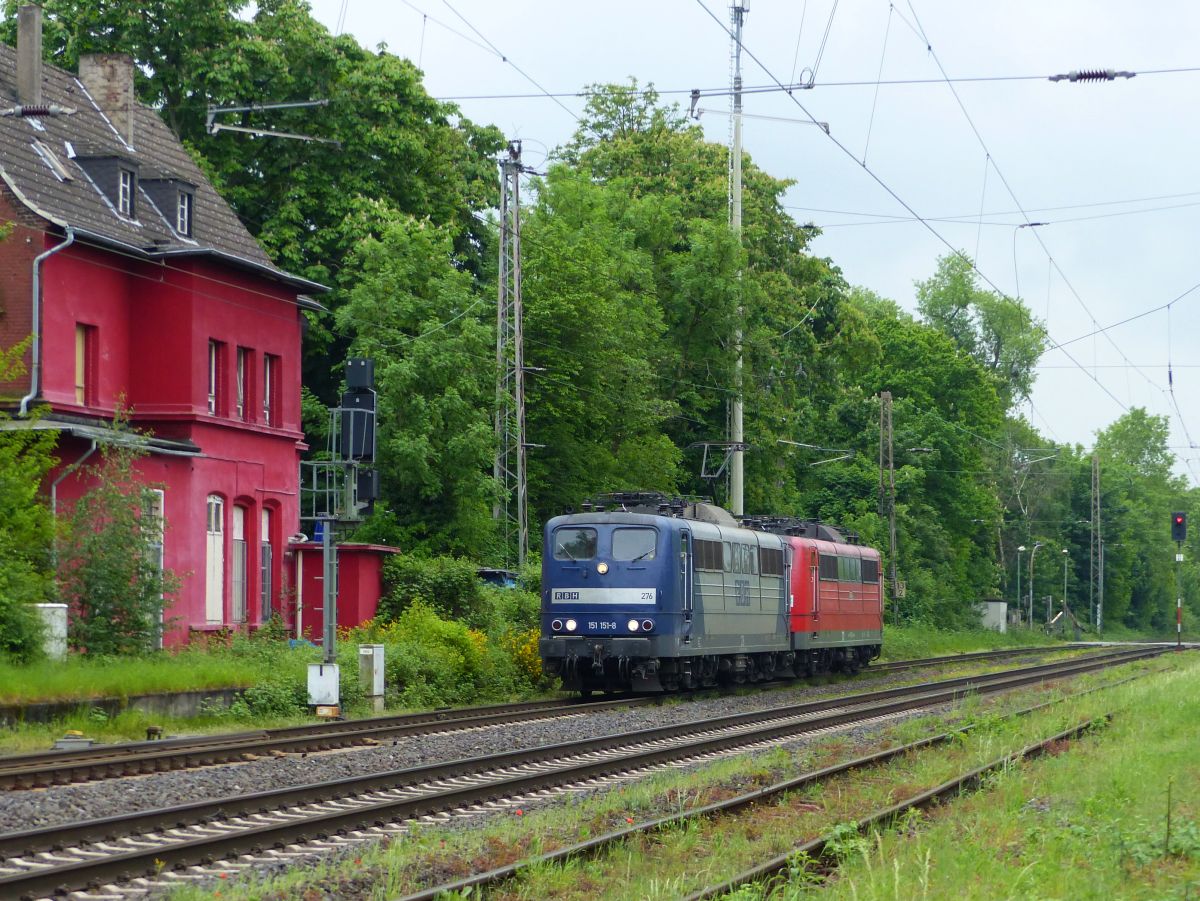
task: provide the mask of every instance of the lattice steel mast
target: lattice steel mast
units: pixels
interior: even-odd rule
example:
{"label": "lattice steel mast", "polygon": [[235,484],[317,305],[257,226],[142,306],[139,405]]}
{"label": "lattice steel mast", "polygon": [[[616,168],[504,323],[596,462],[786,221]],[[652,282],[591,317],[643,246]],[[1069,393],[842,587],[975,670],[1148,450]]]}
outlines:
{"label": "lattice steel mast", "polygon": [[494,518],[502,524],[505,566],[510,563],[515,540],[518,565],[524,565],[528,551],[528,491],[526,465],[522,285],[520,238],[520,209],[521,141],[510,141],[507,157],[500,158],[501,183],[499,264],[496,349],[497,373],[495,428],[497,444],[494,473],[498,494],[493,510]]}

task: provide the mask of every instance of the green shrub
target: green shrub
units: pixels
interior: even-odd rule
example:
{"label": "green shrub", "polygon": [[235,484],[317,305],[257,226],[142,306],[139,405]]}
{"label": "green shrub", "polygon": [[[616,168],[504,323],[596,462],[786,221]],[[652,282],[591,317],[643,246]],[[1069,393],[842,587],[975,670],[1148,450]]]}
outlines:
{"label": "green shrub", "polygon": [[153,489],[142,481],[136,471],[136,461],[144,453],[118,416],[112,428],[113,440],[103,446],[100,463],[86,468],[95,485],[74,504],[66,520],[65,536],[60,549],[60,595],[71,607],[70,638],[73,646],[90,654],[104,655],[142,653],[152,650],[159,637],[164,600],[177,590],[178,578],[161,567],[160,550],[163,538],[161,521],[147,513],[153,502]]}
{"label": "green shrub", "polygon": [[507,589],[483,584],[480,594],[480,611],[488,613],[489,633],[508,629],[525,630],[538,628],[540,623],[540,597],[535,591],[518,588]]}
{"label": "green shrub", "polygon": [[460,618],[474,624],[474,618],[479,612],[481,583],[477,577],[477,565],[467,559],[442,556],[428,558],[406,555],[395,555],[384,564],[385,596],[380,600],[378,616],[386,620],[397,620],[415,599],[423,599],[444,615],[454,618]]}
{"label": "green shrub", "polygon": [[0,656],[17,663],[28,663],[42,656],[42,623],[34,604],[45,599],[45,575],[37,570],[33,563],[12,552],[12,535],[0,527],[0,559],[7,562],[0,566]]}

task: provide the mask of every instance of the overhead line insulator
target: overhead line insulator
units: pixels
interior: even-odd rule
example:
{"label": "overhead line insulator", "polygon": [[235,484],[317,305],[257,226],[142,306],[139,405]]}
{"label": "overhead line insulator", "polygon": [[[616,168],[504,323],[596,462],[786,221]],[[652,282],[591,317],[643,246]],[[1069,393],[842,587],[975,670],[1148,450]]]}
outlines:
{"label": "overhead line insulator", "polygon": [[1089,70],[1073,70],[1067,73],[1049,76],[1048,80],[1055,82],[1061,81],[1080,82],[1112,81],[1118,78],[1130,79],[1136,76],[1136,72],[1126,71],[1119,71],[1111,69],[1093,69]]}

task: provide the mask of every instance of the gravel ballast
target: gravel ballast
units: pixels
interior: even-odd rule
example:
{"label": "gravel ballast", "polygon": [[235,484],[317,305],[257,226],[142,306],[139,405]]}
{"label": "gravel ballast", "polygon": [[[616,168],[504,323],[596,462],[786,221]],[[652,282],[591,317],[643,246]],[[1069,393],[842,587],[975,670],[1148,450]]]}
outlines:
{"label": "gravel ballast", "polygon": [[[921,678],[910,672],[887,673],[873,678],[868,673],[855,679],[820,685],[802,683],[782,688],[745,691],[695,699],[670,697],[658,705],[572,715],[512,725],[400,738],[393,743],[328,752],[272,757],[245,762],[42,789],[9,791],[0,795],[0,832],[11,832],[278,789],[519,750],[670,725],[707,722],[723,716],[789,705],[811,700],[870,691]],[[934,673],[922,673],[925,681],[939,678]]]}

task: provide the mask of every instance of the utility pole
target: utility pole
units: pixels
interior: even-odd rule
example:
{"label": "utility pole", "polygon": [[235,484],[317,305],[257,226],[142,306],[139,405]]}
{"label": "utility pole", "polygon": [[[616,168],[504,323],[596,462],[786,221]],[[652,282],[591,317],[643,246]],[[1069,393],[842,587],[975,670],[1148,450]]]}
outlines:
{"label": "utility pole", "polygon": [[893,616],[895,622],[899,623],[899,598],[897,574],[897,547],[895,517],[895,490],[892,415],[892,397],[891,392],[885,391],[880,393],[880,499],[881,513],[886,512],[889,529],[889,578],[893,603]]}
{"label": "utility pole", "polygon": [[1100,470],[1099,456],[1092,454],[1092,463],[1091,540],[1089,598],[1089,604],[1093,614],[1093,621],[1098,633],[1101,627],[1100,607],[1102,603],[1102,549]]}
{"label": "utility pole", "polygon": [[502,523],[505,565],[509,564],[515,539],[518,566],[524,566],[529,546],[528,526],[523,341],[522,273],[521,268],[519,180],[522,172],[520,140],[509,142],[507,157],[500,158],[501,181],[499,266],[496,349],[497,373],[495,424],[497,447],[494,469],[494,477],[499,493],[493,508],[493,517]]}
{"label": "utility pole", "polygon": [[[734,0],[731,12],[733,31],[733,82],[732,135],[730,155],[730,226],[740,245],[742,226],[742,100],[741,45],[742,31],[746,9],[742,0]],[[731,511],[736,517],[744,514],[744,459],[742,446],[744,442],[743,402],[743,339],[742,320],[744,313],[740,295],[741,270],[738,274],[739,296],[734,340],[736,356],[735,371],[735,391],[732,403],[730,437],[733,447],[730,474],[730,493]]]}

